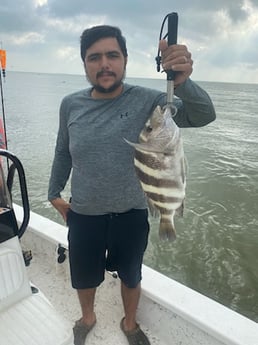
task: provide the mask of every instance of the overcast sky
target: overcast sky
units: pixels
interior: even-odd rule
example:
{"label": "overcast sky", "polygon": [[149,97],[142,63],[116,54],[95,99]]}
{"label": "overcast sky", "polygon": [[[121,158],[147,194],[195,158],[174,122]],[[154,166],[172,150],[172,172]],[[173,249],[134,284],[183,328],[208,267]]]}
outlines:
{"label": "overcast sky", "polygon": [[192,53],[194,65],[193,79],[199,81],[245,82],[258,83],[258,0],[182,0],[178,1],[170,0],[97,0],[0,0],[0,40],[3,49],[7,50],[7,70],[55,73],[84,74],[84,70],[79,53],[79,37],[84,29],[93,25],[106,24],[119,26],[126,38],[129,57],[127,72],[127,77],[163,78],[164,76],[156,72],[155,60],[161,24],[166,14],[177,11],[179,18],[178,43],[186,44]]}

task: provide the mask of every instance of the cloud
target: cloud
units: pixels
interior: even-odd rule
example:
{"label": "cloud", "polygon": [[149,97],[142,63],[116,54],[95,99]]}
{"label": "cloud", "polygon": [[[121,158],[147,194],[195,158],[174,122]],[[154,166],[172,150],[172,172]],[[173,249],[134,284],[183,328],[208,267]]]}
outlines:
{"label": "cloud", "polygon": [[34,32],[28,32],[30,33],[25,33],[17,37],[16,35],[10,35],[9,37],[13,44],[19,46],[23,46],[27,44],[42,43],[44,42],[44,36],[38,33]]}
{"label": "cloud", "polygon": [[[178,41],[187,45],[192,53],[194,61],[194,78],[215,78],[221,80],[254,80],[255,72],[258,80],[258,62],[256,45],[258,33],[258,0],[219,0],[211,2],[206,0],[183,0],[176,2],[169,0],[161,0],[153,3],[148,0],[132,0],[128,1],[112,0],[105,2],[82,0],[2,0],[0,6],[0,39],[8,50],[9,60],[14,69],[21,69],[39,71],[62,73],[68,71],[69,64],[69,73],[84,73],[79,56],[79,37],[84,29],[93,25],[108,24],[119,26],[127,40],[129,59],[127,76],[159,77],[156,72],[154,59],[157,53],[158,40],[161,23],[166,14],[170,12],[178,12],[179,16]],[[243,79],[235,72],[238,68],[245,71]],[[27,62],[21,61],[21,55]]]}
{"label": "cloud", "polygon": [[238,22],[238,25],[234,25],[231,18],[227,13],[220,11],[216,19],[220,24],[214,32],[216,40],[211,39],[208,41],[206,40],[205,48],[202,52],[204,53],[203,57],[207,59],[208,57],[211,64],[218,64],[223,67],[227,68],[237,63],[250,64],[257,68],[258,66],[257,52],[258,52],[256,44],[258,36],[258,11],[255,12],[251,6],[246,6],[244,9],[246,19]]}
{"label": "cloud", "polygon": [[24,32],[41,30],[44,26],[44,22],[42,17],[38,16],[36,4],[31,0],[1,0],[0,9],[0,33],[6,32],[13,33],[13,32],[20,33]]}

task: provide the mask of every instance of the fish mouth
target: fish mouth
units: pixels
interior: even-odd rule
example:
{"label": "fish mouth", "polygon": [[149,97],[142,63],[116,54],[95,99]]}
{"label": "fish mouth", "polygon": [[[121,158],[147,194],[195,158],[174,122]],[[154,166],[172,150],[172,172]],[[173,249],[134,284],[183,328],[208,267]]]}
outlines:
{"label": "fish mouth", "polygon": [[170,112],[170,115],[172,118],[176,116],[177,112],[177,107],[172,103],[168,103],[164,105],[162,109],[163,114],[164,114],[166,110]]}

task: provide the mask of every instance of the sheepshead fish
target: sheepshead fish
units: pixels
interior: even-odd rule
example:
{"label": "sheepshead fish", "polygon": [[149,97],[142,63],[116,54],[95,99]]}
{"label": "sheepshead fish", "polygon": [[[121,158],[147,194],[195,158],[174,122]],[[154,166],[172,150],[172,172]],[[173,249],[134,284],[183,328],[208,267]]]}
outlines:
{"label": "sheepshead fish", "polygon": [[150,211],[152,215],[159,214],[160,218],[159,234],[161,239],[175,240],[176,236],[176,232],[174,224],[174,218],[175,214],[183,215],[183,210],[185,195],[186,178],[185,180],[186,171],[183,144],[179,129],[172,117],[171,108],[167,107],[163,110],[160,106],[157,106],[141,132],[139,138],[139,143],[132,143],[126,140],[126,142],[135,148],[134,166],[142,187],[147,197]]}

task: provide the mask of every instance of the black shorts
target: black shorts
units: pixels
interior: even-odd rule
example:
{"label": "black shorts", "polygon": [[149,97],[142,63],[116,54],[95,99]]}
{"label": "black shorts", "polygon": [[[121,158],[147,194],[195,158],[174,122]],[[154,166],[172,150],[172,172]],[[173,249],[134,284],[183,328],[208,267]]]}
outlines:
{"label": "black shorts", "polygon": [[144,252],[147,246],[149,230],[148,213],[147,209],[133,209],[124,213],[115,213],[96,216],[90,216],[78,214],[71,210],[68,212],[67,223],[69,227],[68,237],[69,247],[69,255],[72,286],[77,289],[93,288],[99,286],[104,279],[105,270],[112,271],[117,271],[119,277],[128,288],[135,288],[142,278],[141,270]]}

